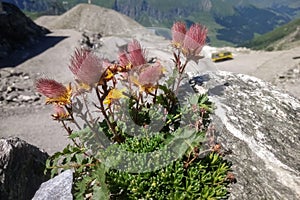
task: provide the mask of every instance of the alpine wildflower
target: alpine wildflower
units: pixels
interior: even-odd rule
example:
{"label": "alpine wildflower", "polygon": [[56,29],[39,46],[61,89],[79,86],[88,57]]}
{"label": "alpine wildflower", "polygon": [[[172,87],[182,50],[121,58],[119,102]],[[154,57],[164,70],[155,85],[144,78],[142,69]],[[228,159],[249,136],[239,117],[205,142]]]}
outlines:
{"label": "alpine wildflower", "polygon": [[202,49],[205,44],[207,35],[207,29],[206,27],[199,24],[193,24],[187,32],[184,38],[182,50],[183,54],[189,59],[194,60],[199,60],[199,58],[202,58],[199,55]]}
{"label": "alpine wildflower", "polygon": [[172,46],[178,49],[179,49],[183,46],[183,42],[185,38],[186,31],[186,27],[185,23],[181,22],[178,22],[174,23],[171,29],[172,37]]}
{"label": "alpine wildflower", "polygon": [[127,97],[122,93],[126,90],[125,88],[121,89],[118,89],[114,88],[110,90],[108,94],[105,98],[103,102],[105,104],[109,105],[113,103],[115,101],[122,98]]}
{"label": "alpine wildflower", "polygon": [[65,108],[59,105],[55,104],[54,107],[54,114],[52,114],[53,119],[56,120],[63,120],[68,119],[69,115],[70,116],[68,112],[65,109]]}
{"label": "alpine wildflower", "polygon": [[38,92],[47,97],[46,102],[46,104],[50,104],[54,103],[55,104],[64,105],[71,104],[71,100],[72,92],[71,84],[70,83],[67,87],[60,83],[52,79],[42,78],[36,80],[35,86]]}
{"label": "alpine wildflower", "polygon": [[130,78],[131,82],[132,82],[140,88],[140,91],[144,91],[148,93],[153,91],[157,86],[159,81],[163,75],[164,71],[164,69],[160,63],[158,62],[155,63],[149,66],[149,64],[143,65],[132,71]]}
{"label": "alpine wildflower", "polygon": [[127,54],[128,59],[132,65],[133,67],[142,65],[147,63],[145,56],[145,52],[142,48],[140,44],[137,40],[134,40],[128,44],[128,56]]}
{"label": "alpine wildflower", "polygon": [[82,87],[90,88],[98,85],[105,72],[106,69],[103,65],[103,61],[90,51],[83,49],[76,49],[75,53],[74,54],[71,59],[71,64],[68,66],[71,71],[75,76],[77,80]]}

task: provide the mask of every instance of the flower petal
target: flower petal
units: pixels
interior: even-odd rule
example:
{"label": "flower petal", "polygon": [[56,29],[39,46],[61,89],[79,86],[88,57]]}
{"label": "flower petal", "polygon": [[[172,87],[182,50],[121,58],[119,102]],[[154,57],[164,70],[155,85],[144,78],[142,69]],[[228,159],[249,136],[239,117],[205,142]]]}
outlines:
{"label": "flower petal", "polygon": [[72,103],[71,102],[72,89],[70,83],[68,87],[66,87],[62,84],[54,80],[45,78],[41,78],[36,81],[35,86],[38,92],[42,94],[47,97],[46,103],[54,103],[63,105],[68,104]]}
{"label": "flower petal", "polygon": [[76,49],[74,56],[71,59],[71,64],[69,67],[72,72],[76,77],[79,81],[91,86],[98,84],[102,76],[106,69],[103,63],[104,61],[97,57],[96,55],[89,51],[84,49],[80,49],[80,50]]}
{"label": "flower petal", "polygon": [[145,58],[145,53],[140,44],[137,40],[134,40],[128,44],[128,58],[130,62],[133,66],[137,66],[142,65],[147,63],[146,59]]}
{"label": "flower petal", "polygon": [[178,22],[174,23],[171,30],[172,34],[172,43],[175,48],[180,48],[183,44],[184,39],[185,37],[186,31],[186,27],[185,23],[181,22]]}
{"label": "flower petal", "polygon": [[199,55],[202,49],[205,44],[207,35],[207,28],[199,24],[193,24],[187,32],[184,39],[183,44],[183,49],[186,54],[193,56]]}

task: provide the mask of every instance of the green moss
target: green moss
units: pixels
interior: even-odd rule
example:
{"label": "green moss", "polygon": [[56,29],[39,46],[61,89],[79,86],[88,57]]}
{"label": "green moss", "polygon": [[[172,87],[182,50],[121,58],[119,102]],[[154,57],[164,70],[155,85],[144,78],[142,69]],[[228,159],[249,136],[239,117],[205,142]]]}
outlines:
{"label": "green moss", "polygon": [[107,174],[107,181],[114,200],[115,199],[159,199],[164,200],[168,199],[173,200],[180,199],[184,199],[188,200],[193,199],[225,199],[228,195],[227,187],[229,183],[226,179],[226,176],[230,168],[230,164],[221,158],[219,155],[213,153],[208,155],[203,159],[197,159],[185,168],[184,165],[184,159],[176,161],[159,170],[147,173],[132,174],[115,170],[110,170]]}

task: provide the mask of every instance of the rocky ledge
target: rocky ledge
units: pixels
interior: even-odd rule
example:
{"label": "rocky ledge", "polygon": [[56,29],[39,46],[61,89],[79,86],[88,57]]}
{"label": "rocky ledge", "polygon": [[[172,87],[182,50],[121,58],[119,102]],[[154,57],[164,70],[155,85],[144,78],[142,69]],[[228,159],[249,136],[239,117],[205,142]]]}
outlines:
{"label": "rocky ledge", "polygon": [[208,89],[211,101],[215,103],[216,109],[213,118],[213,123],[217,140],[227,152],[233,152],[225,157],[232,162],[233,172],[238,183],[232,185],[230,199],[246,200],[253,199],[266,199],[283,200],[300,199],[300,148],[299,144],[300,140],[300,100],[293,97],[287,94],[268,83],[256,78],[250,76],[225,72],[214,72],[205,75],[205,79],[198,75],[198,80],[202,80],[196,86],[201,92],[204,88]]}

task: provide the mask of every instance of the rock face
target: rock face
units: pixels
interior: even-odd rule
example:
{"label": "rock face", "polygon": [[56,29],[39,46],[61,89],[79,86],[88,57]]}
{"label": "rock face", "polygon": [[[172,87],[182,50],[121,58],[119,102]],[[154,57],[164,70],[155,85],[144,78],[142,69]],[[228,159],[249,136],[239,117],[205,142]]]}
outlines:
{"label": "rock face", "polygon": [[73,198],[71,191],[72,189],[73,178],[73,174],[71,170],[67,170],[55,177],[42,184],[41,186],[34,196],[32,200],[56,200],[60,199],[67,200],[72,200]]}
{"label": "rock face", "polygon": [[14,50],[23,48],[38,41],[39,38],[49,32],[48,30],[37,25],[31,20],[27,17],[15,6],[11,4],[3,2],[2,4],[3,8],[3,12],[0,12],[0,60],[8,55]]}
{"label": "rock face", "polygon": [[230,199],[275,199],[284,199],[288,200],[293,199],[300,199],[300,148],[299,144],[300,140],[300,100],[288,95],[273,86],[254,77],[226,72],[214,72],[209,74],[209,78],[201,86],[209,88],[210,98],[215,104],[216,108],[213,123],[215,127],[215,134],[219,143],[221,143],[224,148],[233,152],[226,157],[233,165],[233,173],[236,175],[237,183],[232,185]]}
{"label": "rock face", "polygon": [[0,199],[14,200],[15,199],[22,200],[26,200],[31,199],[41,184],[49,178],[43,174],[46,160],[48,158],[48,154],[18,138],[9,138],[7,139],[0,139]]}

